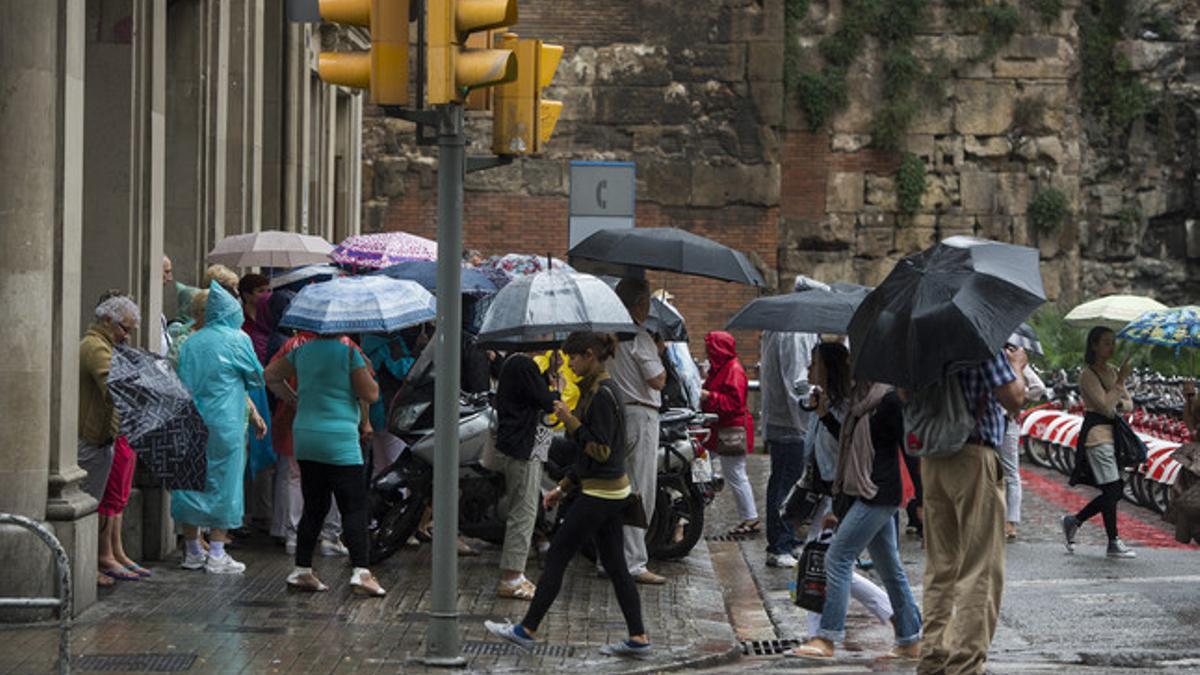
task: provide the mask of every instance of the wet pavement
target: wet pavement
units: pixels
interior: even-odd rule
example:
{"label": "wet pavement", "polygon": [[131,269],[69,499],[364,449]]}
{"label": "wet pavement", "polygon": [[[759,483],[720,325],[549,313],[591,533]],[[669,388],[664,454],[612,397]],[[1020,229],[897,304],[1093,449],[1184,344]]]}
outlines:
{"label": "wet pavement", "polygon": [[[155,578],[103,591],[100,603],[79,617],[72,646],[78,672],[294,673],[429,672],[422,664],[431,565],[428,547],[404,550],[376,570],[390,594],[381,601],[351,597],[345,558],[316,558],[316,570],[333,589],[324,595],[287,592],[282,580],[292,564],[281,548],[262,536],[231,550],[249,565],[244,577],[216,577],[178,569],[174,562],[157,565]],[[801,670],[820,673],[912,673],[912,665],[877,662],[891,646],[892,634],[852,601],[847,625],[848,639],[833,663],[811,663],[779,655],[804,636],[804,612],[792,605],[787,588],[795,570],[767,568],[764,535],[737,541],[722,535],[738,521],[728,489],[708,509],[706,540],[684,561],[650,565],[671,580],[665,587],[639,586],[648,628],[659,652],[651,662],[627,662],[600,656],[597,647],[624,637],[624,626],[611,587],[580,559],[574,563],[543,629],[547,645],[535,654],[522,654],[485,634],[483,619],[519,618],[527,604],[494,597],[498,549],[486,547],[480,557],[460,559],[460,609],[464,654],[471,672],[655,672],[679,668],[724,672]],[[1139,551],[1135,561],[1104,558],[1104,534],[1098,518],[1083,527],[1075,555],[1065,553],[1058,524],[1063,512],[1077,509],[1095,493],[1089,488],[1067,488],[1063,477],[1053,471],[1024,466],[1024,517],[1019,538],[1008,545],[1005,598],[989,667],[996,673],[1087,673],[1200,672],[1200,549],[1176,544],[1158,515],[1124,502],[1120,507],[1122,536]],[[52,629],[0,627],[0,673],[47,673],[54,663],[56,633]],[[921,595],[922,553],[919,540],[905,534],[901,539],[902,557],[919,602]],[[748,461],[761,516],[768,460],[757,454]],[[526,571],[534,577],[541,566],[535,558]]]}

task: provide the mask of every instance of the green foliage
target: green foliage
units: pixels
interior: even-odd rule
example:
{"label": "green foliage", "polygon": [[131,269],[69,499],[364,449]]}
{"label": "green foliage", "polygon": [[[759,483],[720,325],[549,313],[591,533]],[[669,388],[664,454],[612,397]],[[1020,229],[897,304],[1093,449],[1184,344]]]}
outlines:
{"label": "green foliage", "polygon": [[810,0],[785,0],[785,15],[787,20],[791,22],[796,22],[801,21],[806,17],[810,4]]}
{"label": "green foliage", "polygon": [[893,47],[884,54],[882,62],[883,84],[883,94],[886,99],[892,100],[908,94],[916,83],[922,79],[925,71],[921,63],[910,50],[897,47]]}
{"label": "green foliage", "polygon": [[1057,20],[1064,8],[1064,0],[1031,0],[1031,4],[1038,15],[1043,24],[1048,26]]}
{"label": "green foliage", "polygon": [[982,28],[982,52],[975,57],[979,60],[988,60],[1010,41],[1020,27],[1021,23],[1021,16],[1017,7],[1002,1],[996,4],[985,5],[978,10],[979,22]]}
{"label": "green foliage", "polygon": [[1125,128],[1134,120],[1143,115],[1151,109],[1153,94],[1149,87],[1132,74],[1128,73],[1122,67],[1121,72],[1121,78],[1118,84],[1112,88],[1110,105],[1108,111],[1112,123],[1118,128]]}
{"label": "green foliage", "polygon": [[802,73],[796,79],[795,86],[797,98],[810,130],[815,132],[823,128],[833,112],[846,104],[848,94],[844,70],[827,68],[817,73]]}
{"label": "green foliage", "polygon": [[913,214],[919,209],[922,197],[926,189],[926,169],[924,161],[913,153],[904,153],[895,176],[898,202],[901,212],[908,214]]}
{"label": "green foliage", "polygon": [[1151,107],[1152,93],[1116,54],[1116,45],[1122,38],[1122,29],[1128,20],[1128,0],[1094,0],[1083,7],[1075,14],[1080,33],[1082,98],[1084,110],[1108,122],[1110,126],[1118,130],[1126,128],[1132,121],[1145,113]]}
{"label": "green foliage", "polygon": [[1054,234],[1059,231],[1070,213],[1070,205],[1066,196],[1061,190],[1051,187],[1038,190],[1032,199],[1029,206],[1029,215],[1030,221],[1038,232],[1046,234]]}
{"label": "green foliage", "polygon": [[871,128],[871,146],[885,150],[898,150],[902,145],[909,128],[921,109],[921,103],[915,98],[907,96],[901,99],[886,101],[884,105],[878,109],[872,119]]}
{"label": "green foliage", "polygon": [[1064,318],[1065,314],[1053,305],[1044,305],[1035,312],[1029,321],[1036,333],[1045,355],[1035,358],[1038,365],[1045,369],[1074,369],[1082,366],[1086,347],[1086,331],[1067,324]]}
{"label": "green foliage", "polygon": [[1117,214],[1118,221],[1123,225],[1127,226],[1140,224],[1142,220],[1142,213],[1139,207],[1135,206],[1128,206],[1121,209]]}
{"label": "green foliage", "polygon": [[1143,28],[1156,34],[1159,40],[1170,41],[1178,40],[1178,35],[1176,31],[1176,22],[1172,17],[1164,13],[1153,10],[1149,10],[1142,15],[1141,22]]}

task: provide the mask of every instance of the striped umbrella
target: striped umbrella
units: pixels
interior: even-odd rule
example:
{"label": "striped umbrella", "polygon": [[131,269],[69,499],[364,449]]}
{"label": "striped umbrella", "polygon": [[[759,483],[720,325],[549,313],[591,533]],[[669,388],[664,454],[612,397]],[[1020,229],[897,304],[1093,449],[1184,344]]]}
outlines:
{"label": "striped umbrella", "polygon": [[280,322],[281,326],[325,335],[345,333],[388,333],[433,320],[436,316],[435,298],[418,283],[379,276],[359,277],[342,277],[304,287],[295,297]]}
{"label": "striped umbrella", "polygon": [[413,260],[436,260],[438,251],[436,242],[422,237],[402,232],[381,233],[350,236],[340,243],[330,255],[331,259],[340,265],[358,269],[381,269],[401,262]]}

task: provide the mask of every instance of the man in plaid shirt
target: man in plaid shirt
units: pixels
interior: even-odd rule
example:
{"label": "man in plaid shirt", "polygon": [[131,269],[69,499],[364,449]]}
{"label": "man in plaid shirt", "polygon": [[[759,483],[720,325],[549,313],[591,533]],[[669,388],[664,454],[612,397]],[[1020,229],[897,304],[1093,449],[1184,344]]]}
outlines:
{"label": "man in plaid shirt", "polygon": [[998,450],[1003,444],[1006,427],[1005,409],[1016,415],[1023,405],[1024,384],[1020,375],[1028,360],[1023,350],[997,353],[993,358],[957,373],[968,409],[977,415],[976,428],[962,449],[954,455],[922,458],[922,469],[926,564],[924,576],[924,637],[918,674],[972,674],[985,672],[988,651],[997,624],[1004,578],[1004,556],[1005,488]]}

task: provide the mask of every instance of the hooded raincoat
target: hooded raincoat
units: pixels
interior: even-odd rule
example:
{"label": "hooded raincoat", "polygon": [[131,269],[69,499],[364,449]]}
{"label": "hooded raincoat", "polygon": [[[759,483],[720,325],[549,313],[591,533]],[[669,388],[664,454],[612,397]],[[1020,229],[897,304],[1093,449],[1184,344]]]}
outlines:
{"label": "hooded raincoat", "polygon": [[[709,392],[709,397],[702,404],[703,412],[718,414],[717,428],[737,427],[746,429],[747,453],[751,452],[754,446],[754,421],[747,407],[748,381],[742,365],[737,357],[735,340],[731,334],[723,331],[712,331],[705,336],[705,345],[710,364],[709,373],[703,388]],[[706,447],[710,452],[716,452],[717,434],[710,434]]]}
{"label": "hooded raincoat", "polygon": [[254,351],[251,339],[241,329],[243,317],[240,304],[215,281],[211,285],[205,316],[205,326],[190,337],[180,352],[179,376],[192,395],[209,433],[206,449],[207,473],[204,491],[172,490],[172,516],[177,522],[209,528],[232,529],[241,525],[244,511],[243,474],[246,463],[247,397],[249,390],[263,386],[263,370]]}

